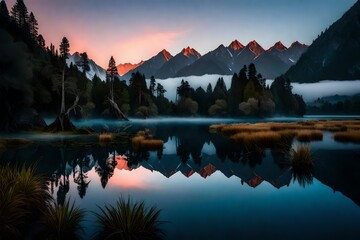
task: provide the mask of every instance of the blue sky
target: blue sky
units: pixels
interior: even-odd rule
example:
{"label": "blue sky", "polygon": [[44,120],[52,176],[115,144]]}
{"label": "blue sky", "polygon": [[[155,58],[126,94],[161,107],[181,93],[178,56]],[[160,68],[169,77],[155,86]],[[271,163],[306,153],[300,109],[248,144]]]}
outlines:
{"label": "blue sky", "polygon": [[[29,10],[34,12],[39,22],[39,31],[44,35],[47,45],[51,42],[58,46],[62,37],[66,36],[70,40],[71,52],[77,51],[81,52],[87,51],[90,56],[102,66],[106,66],[111,55],[115,57],[117,63],[130,62],[135,63],[149,58],[164,48],[174,55],[184,47],[191,46],[202,54],[214,49],[221,44],[228,45],[232,40],[237,39],[245,45],[250,41],[255,39],[265,48],[269,48],[276,42],[280,40],[287,46],[296,40],[309,45],[317,35],[339,18],[357,1],[355,0],[210,0],[99,0],[24,0]],[[9,10],[16,0],[5,0]]]}

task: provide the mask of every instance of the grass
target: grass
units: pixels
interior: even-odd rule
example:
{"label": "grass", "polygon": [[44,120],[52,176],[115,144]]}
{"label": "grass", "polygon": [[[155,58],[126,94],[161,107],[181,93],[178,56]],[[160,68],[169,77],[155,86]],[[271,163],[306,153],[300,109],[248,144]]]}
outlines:
{"label": "grass", "polygon": [[319,141],[322,141],[323,137],[323,132],[318,130],[301,130],[296,133],[297,137],[297,140],[301,142]]}
{"label": "grass", "polygon": [[6,150],[8,148],[20,148],[28,145],[31,144],[31,141],[26,139],[20,138],[0,138],[0,151],[2,150]]}
{"label": "grass", "polygon": [[334,140],[340,142],[347,142],[356,143],[360,143],[360,131],[352,131],[350,132],[338,132],[333,135]]}
{"label": "grass", "polygon": [[280,134],[275,132],[267,132],[261,131],[263,132],[244,132],[238,133],[232,136],[231,139],[237,143],[245,144],[245,145],[249,146],[256,145],[260,147],[272,147],[274,146],[282,140],[280,139],[282,139]]}
{"label": "grass", "polygon": [[25,165],[21,167],[6,165],[0,167],[0,240],[3,235],[4,239],[9,238],[17,238],[21,236],[25,227],[31,219],[41,214],[41,211],[45,208],[52,198],[49,192],[46,180],[43,176],[35,174],[36,166],[25,167]]}
{"label": "grass", "polygon": [[150,133],[148,129],[145,129],[145,131],[140,131],[131,139],[132,147],[136,150],[155,150],[162,149],[164,144],[165,143],[161,140],[156,140]]}
{"label": "grass", "polygon": [[111,143],[113,139],[113,138],[112,134],[108,133],[103,133],[99,135],[99,144],[103,146],[103,145],[107,145]]}
{"label": "grass", "polygon": [[70,204],[68,199],[63,205],[59,205],[54,202],[48,207],[44,213],[44,217],[42,223],[43,228],[41,232],[38,237],[49,239],[80,239],[80,234],[83,230],[81,223],[84,219],[85,215],[85,211],[79,208],[74,206],[74,203]]}
{"label": "grass", "polygon": [[293,148],[291,152],[291,162],[293,173],[293,181],[298,181],[299,185],[304,187],[307,185],[312,184],[313,180],[312,172],[313,164],[313,158],[312,158],[310,145],[305,145],[301,144],[303,145],[298,145],[295,149]]}
{"label": "grass", "polygon": [[[242,144],[248,144],[257,145],[260,147],[271,147],[281,145],[290,145],[295,137],[300,142],[321,141],[323,138],[323,131],[335,132],[333,138],[337,141],[360,143],[359,137],[360,133],[360,119],[356,119],[354,120],[316,120],[302,121],[289,123],[267,122],[261,123],[221,124],[217,124],[209,127],[209,131],[213,133],[219,133],[224,135],[236,142]],[[279,134],[281,139],[279,141]]]}
{"label": "grass", "polygon": [[154,207],[146,208],[144,202],[137,202],[133,203],[129,197],[126,202],[122,197],[117,202],[115,206],[107,205],[103,208],[99,207],[101,213],[95,213],[100,229],[97,238],[100,239],[106,239],[110,240],[115,239],[146,239],[150,240],[155,239],[164,239],[164,233],[159,226],[164,222],[159,221],[160,210],[158,210]]}

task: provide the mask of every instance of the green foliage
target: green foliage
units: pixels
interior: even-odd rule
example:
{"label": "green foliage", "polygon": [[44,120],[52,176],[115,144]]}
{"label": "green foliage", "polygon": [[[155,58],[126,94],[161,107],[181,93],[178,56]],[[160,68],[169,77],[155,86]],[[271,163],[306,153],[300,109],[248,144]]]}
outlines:
{"label": "green foliage", "polygon": [[39,237],[46,239],[58,240],[65,239],[81,239],[80,234],[83,230],[81,223],[84,219],[85,215],[85,211],[79,208],[74,206],[74,203],[70,204],[68,199],[63,205],[59,205],[54,202],[45,210],[44,215],[42,222],[43,227],[41,233]]}
{"label": "green foliage", "polygon": [[103,208],[99,207],[100,213],[95,213],[100,230],[96,239],[105,239],[109,240],[114,239],[127,239],[132,240],[139,239],[146,239],[150,240],[154,239],[164,239],[164,234],[159,226],[163,222],[159,221],[160,211],[154,207],[146,208],[144,202],[139,202],[133,203],[129,197],[127,201],[120,197],[115,206],[107,205]]}

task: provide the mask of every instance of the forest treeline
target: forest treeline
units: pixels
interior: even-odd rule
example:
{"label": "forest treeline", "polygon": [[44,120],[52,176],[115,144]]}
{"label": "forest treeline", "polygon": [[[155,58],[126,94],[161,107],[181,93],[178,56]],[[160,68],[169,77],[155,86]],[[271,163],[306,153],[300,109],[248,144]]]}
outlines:
{"label": "forest treeline", "polygon": [[[51,43],[47,45],[44,38],[38,31],[38,23],[34,14],[28,11],[26,6],[22,0],[17,0],[9,12],[4,0],[0,4],[0,46],[1,56],[0,63],[1,73],[0,90],[1,112],[0,129],[6,129],[28,127],[25,120],[37,117],[40,125],[41,120],[37,112],[44,116],[52,116],[68,114],[73,118],[79,119],[93,117],[127,118],[125,116],[145,118],[161,115],[170,116],[254,116],[258,117],[269,116],[276,113],[290,115],[303,115],[305,111],[305,104],[301,96],[292,94],[290,80],[282,76],[277,78],[271,86],[266,86],[264,77],[257,73],[255,65],[244,66],[238,73],[234,73],[229,90],[225,85],[224,80],[220,77],[215,86],[208,85],[207,89],[198,88],[194,89],[184,80],[177,88],[176,102],[169,101],[165,96],[166,89],[162,86],[161,81],[137,72],[132,74],[131,79],[127,82],[121,80],[117,72],[115,59],[110,57],[106,81],[102,81],[96,74],[93,79],[87,79],[86,72],[90,70],[87,52],[81,53],[81,60],[74,64],[66,65],[66,60],[71,47],[71,42],[65,37],[59,40],[59,47]],[[146,85],[146,77],[150,77],[150,82]],[[22,115],[24,119],[19,119]]]}

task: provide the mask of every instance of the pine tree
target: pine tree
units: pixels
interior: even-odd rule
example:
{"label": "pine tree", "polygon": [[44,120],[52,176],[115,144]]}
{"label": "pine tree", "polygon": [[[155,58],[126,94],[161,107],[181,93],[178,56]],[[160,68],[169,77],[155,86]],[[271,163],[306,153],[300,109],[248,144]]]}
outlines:
{"label": "pine tree", "polygon": [[154,77],[155,76],[151,76],[150,85],[149,89],[151,94],[154,96],[155,93],[156,81]]}
{"label": "pine tree", "polygon": [[38,23],[33,13],[34,12],[31,12],[29,18],[28,22],[29,26],[29,31],[32,38],[37,39],[38,35]]}
{"label": "pine tree", "polygon": [[37,38],[37,41],[40,47],[43,47],[41,48],[45,49],[45,40],[41,34],[39,34]]}
{"label": "pine tree", "polygon": [[27,8],[23,0],[17,0],[13,7],[12,8],[11,13],[12,17],[17,25],[21,28],[24,28],[22,29],[29,27],[27,26],[28,22],[29,16]]}
{"label": "pine tree", "polygon": [[9,12],[6,4],[4,0],[2,0],[0,3],[0,16],[4,17],[5,19],[9,19]]}
{"label": "pine tree", "polygon": [[109,77],[110,89],[110,97],[113,102],[114,100],[114,87],[113,89],[114,83],[113,85],[115,75],[119,74],[118,73],[115,60],[114,59],[112,55],[109,61],[107,72],[107,76]]}
{"label": "pine tree", "polygon": [[68,58],[68,54],[70,49],[70,45],[68,39],[65,37],[64,36],[60,44],[60,57],[63,63],[62,80],[62,95],[61,106],[60,115],[66,114],[65,113],[65,75],[66,59]]}
{"label": "pine tree", "polygon": [[82,67],[82,71],[84,76],[86,76],[86,72],[90,71],[89,59],[87,54],[88,53],[84,52],[80,54],[80,61],[76,63],[77,66]]}

